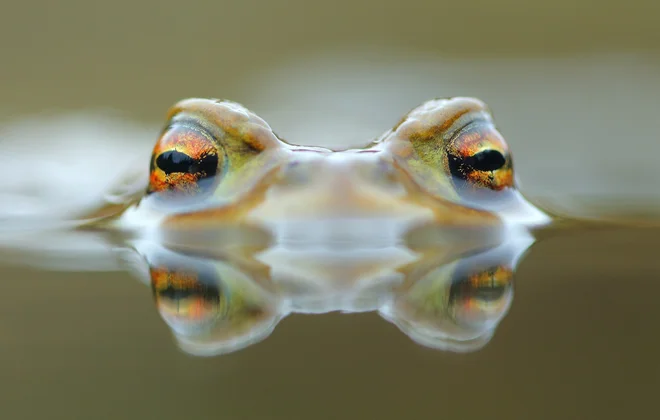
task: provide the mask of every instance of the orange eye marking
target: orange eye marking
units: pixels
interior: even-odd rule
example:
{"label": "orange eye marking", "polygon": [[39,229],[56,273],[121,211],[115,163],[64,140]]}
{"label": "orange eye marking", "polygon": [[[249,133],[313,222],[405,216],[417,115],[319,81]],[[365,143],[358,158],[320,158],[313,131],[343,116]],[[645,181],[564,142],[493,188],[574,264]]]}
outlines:
{"label": "orange eye marking", "polygon": [[[188,320],[203,320],[209,317],[221,313],[221,305],[217,293],[201,282],[198,273],[192,271],[171,269],[166,267],[151,267],[150,272],[153,293],[160,309],[170,313],[176,312],[177,317],[183,317]],[[166,302],[176,302],[173,304]]]}
{"label": "orange eye marking", "polygon": [[178,150],[184,152],[193,158],[197,159],[202,157],[206,154],[215,153],[215,148],[213,144],[213,139],[201,132],[185,126],[181,126],[169,130],[161,138],[155,149],[160,149],[160,151],[173,150]]}
{"label": "orange eye marking", "polygon": [[153,287],[157,291],[161,291],[171,287],[177,289],[193,289],[200,288],[200,286],[197,273],[181,271],[175,271],[165,267],[155,267],[150,269],[150,274]]}
{"label": "orange eye marking", "polygon": [[485,149],[494,149],[506,153],[508,150],[508,146],[500,134],[490,125],[482,125],[465,131],[457,135],[451,145],[457,152],[463,156],[471,156]]}
{"label": "orange eye marking", "polygon": [[470,275],[468,279],[468,284],[473,288],[505,286],[509,284],[513,276],[513,270],[504,266],[497,266],[497,267]]}
{"label": "orange eye marking", "polygon": [[459,287],[459,295],[463,297],[460,300],[460,305],[464,310],[471,311],[481,310],[484,306],[484,301],[478,297],[479,291],[494,290],[503,290],[507,288],[511,285],[513,277],[513,270],[505,266],[497,266],[480,272],[471,274]]}
{"label": "orange eye marking", "polygon": [[218,150],[214,139],[202,131],[182,124],[170,128],[163,134],[154,147],[151,160],[149,192],[173,191],[188,194],[196,193],[201,191],[199,181],[204,178],[210,178],[216,175],[219,161]]}

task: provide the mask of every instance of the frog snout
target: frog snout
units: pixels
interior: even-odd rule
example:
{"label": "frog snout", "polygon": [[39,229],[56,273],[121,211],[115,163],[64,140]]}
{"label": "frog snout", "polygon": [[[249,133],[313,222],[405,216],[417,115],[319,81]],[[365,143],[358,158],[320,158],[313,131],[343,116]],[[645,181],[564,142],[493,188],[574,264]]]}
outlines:
{"label": "frog snout", "polygon": [[281,168],[277,181],[272,184],[262,205],[253,212],[256,218],[305,218],[371,218],[414,215],[426,211],[406,200],[406,188],[397,178],[391,163],[376,156],[353,156],[347,159],[345,155],[340,159],[334,154],[326,157],[292,161]]}

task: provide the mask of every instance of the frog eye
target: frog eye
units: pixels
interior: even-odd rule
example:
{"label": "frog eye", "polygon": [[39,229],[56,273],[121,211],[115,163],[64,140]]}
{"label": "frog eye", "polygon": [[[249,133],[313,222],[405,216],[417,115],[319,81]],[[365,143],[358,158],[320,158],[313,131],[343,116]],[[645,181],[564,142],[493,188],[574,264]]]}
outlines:
{"label": "frog eye", "polygon": [[475,98],[453,98],[448,100],[441,99],[429,101],[414,109],[391,131],[380,140],[391,151],[398,165],[403,169],[422,187],[428,192],[444,197],[453,198],[457,195],[464,200],[480,203],[485,201],[494,202],[512,195],[505,193],[512,191],[514,184],[512,158],[505,140],[496,129],[486,105]]}
{"label": "frog eye", "polygon": [[150,165],[150,178],[147,194],[162,203],[159,198],[177,196],[186,204],[196,204],[199,197],[199,203],[226,203],[243,194],[269,171],[278,165],[277,157],[283,148],[283,144],[264,120],[241,105],[231,101],[191,98],[180,101],[171,107],[167,116],[168,124],[154,147]]}
{"label": "frog eye", "polygon": [[469,194],[473,195],[481,190],[501,191],[513,186],[513,177],[512,160],[506,143],[489,119],[485,119],[478,116],[452,134],[446,145],[447,168],[459,193]]}
{"label": "frog eye", "polygon": [[210,190],[218,179],[218,175],[222,170],[225,159],[224,152],[221,145],[207,132],[202,127],[189,123],[177,123],[167,128],[156,144],[153,151],[150,168],[150,179],[148,189],[149,193],[159,192],[172,193],[183,195],[193,195]]}

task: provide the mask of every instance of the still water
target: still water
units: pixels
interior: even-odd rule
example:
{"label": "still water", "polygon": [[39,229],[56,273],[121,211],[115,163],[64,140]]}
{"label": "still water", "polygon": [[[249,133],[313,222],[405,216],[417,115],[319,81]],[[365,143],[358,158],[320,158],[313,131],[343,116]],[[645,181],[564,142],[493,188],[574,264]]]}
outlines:
{"label": "still water", "polygon": [[[251,283],[252,290],[238,284],[262,273],[254,262],[233,263],[231,257],[192,258],[143,247],[152,264],[151,270],[131,252],[108,253],[104,257],[126,270],[70,271],[18,268],[6,263],[2,269],[3,319],[3,406],[19,418],[123,417],[280,418],[381,418],[422,417],[431,412],[461,418],[509,414],[515,417],[557,418],[614,417],[653,409],[658,378],[657,297],[660,268],[657,262],[657,229],[614,229],[560,235],[537,241],[519,263],[514,278],[500,277],[500,283],[472,281],[467,277],[438,275],[432,257],[419,272],[435,273],[435,286],[417,282],[423,293],[435,294],[434,326],[450,336],[420,345],[378,314],[378,308],[388,305],[399,321],[421,316],[418,312],[396,312],[396,292],[380,275],[383,285],[350,302],[331,302],[341,293],[322,293],[328,298],[315,305],[307,301],[307,309],[355,308],[361,303],[360,313],[291,314],[277,322],[275,298]],[[378,273],[373,260],[368,268],[321,266],[321,273],[352,279],[348,273]],[[238,337],[239,344],[226,347],[233,353],[210,357],[223,351],[206,340],[227,343]],[[308,256],[300,262],[312,272],[314,261]],[[303,293],[294,298],[300,311],[305,302]],[[248,337],[245,328],[256,326],[256,336]],[[453,310],[443,310],[442,305],[451,302]],[[409,280],[417,280],[414,268]],[[452,336],[462,338],[459,346]]]}
{"label": "still water", "polygon": [[[424,36],[425,50],[368,47],[318,51],[314,40],[302,53],[276,57],[275,43],[292,44],[285,34],[267,41],[268,55],[249,54],[230,42],[228,48],[247,61],[229,66],[204,43],[195,42],[178,49],[205,59],[203,65],[191,66],[181,59],[169,64],[169,48],[150,64],[126,67],[119,50],[138,63],[147,47],[113,44],[100,32],[93,37],[63,43],[64,58],[50,68],[40,61],[56,50],[46,41],[41,55],[18,49],[6,69],[17,87],[4,86],[0,135],[6,159],[0,169],[0,288],[1,294],[0,417],[15,419],[50,418],[404,419],[429,418],[614,418],[654,415],[660,376],[659,306],[660,192],[655,169],[660,148],[656,126],[660,81],[658,54],[638,54],[632,38],[592,28],[581,44],[564,29],[576,19],[569,14],[549,56],[538,53],[538,31],[520,46],[492,27],[493,38],[466,37],[474,55],[449,42],[440,47]],[[403,246],[342,246],[323,252],[300,245],[284,253],[259,231],[223,232],[231,246],[218,249],[180,248],[109,234],[53,229],[51,222],[93,203],[108,191],[118,198],[125,192],[112,190],[117,181],[144,172],[167,107],[184,96],[233,98],[259,113],[279,134],[295,143],[342,147],[367,143],[394,125],[407,110],[433,97],[472,95],[487,101],[516,159],[516,168],[522,191],[536,203],[562,214],[605,217],[623,222],[621,226],[549,230],[497,244],[466,241],[439,244],[417,235]],[[592,48],[599,39],[622,46],[624,52],[574,54],[580,45]],[[500,58],[477,54],[480,43],[507,45],[511,56]],[[82,77],[83,58],[106,56],[108,65]],[[48,69],[48,74],[23,72],[18,62]],[[25,93],[29,86],[43,93],[40,103]],[[640,34],[654,14],[641,12]],[[67,40],[65,27],[55,33]]]}

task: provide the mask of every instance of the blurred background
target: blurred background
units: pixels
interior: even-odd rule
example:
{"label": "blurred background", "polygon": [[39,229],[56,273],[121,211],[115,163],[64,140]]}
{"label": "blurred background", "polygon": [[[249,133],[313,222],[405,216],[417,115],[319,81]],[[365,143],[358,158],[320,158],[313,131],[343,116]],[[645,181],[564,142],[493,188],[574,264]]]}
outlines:
{"label": "blurred background", "polygon": [[[82,156],[86,146],[120,144],[124,157],[116,159],[118,167],[136,153],[148,154],[168,107],[183,97],[220,97],[240,102],[266,119],[279,135],[293,142],[340,147],[365,143],[391,127],[409,109],[430,98],[461,95],[479,97],[490,105],[499,127],[512,147],[522,186],[540,195],[558,192],[578,194],[616,191],[646,195],[659,192],[654,169],[660,149],[655,121],[660,99],[660,42],[657,27],[660,5],[652,0],[531,2],[516,0],[455,2],[411,0],[405,2],[360,0],[324,2],[294,1],[258,1],[124,2],[94,3],[66,0],[58,3],[42,2],[37,6],[12,4],[0,17],[0,44],[2,55],[0,70],[0,142],[44,145],[41,154],[53,155],[52,146],[81,141],[67,148]],[[88,116],[111,112],[125,123],[99,121]],[[61,119],[83,113],[82,122]],[[141,132],[134,124],[144,125],[150,130]]]}
{"label": "blurred background", "polygon": [[[613,195],[622,198],[611,205],[630,206],[660,199],[658,113],[660,106],[660,1],[561,0],[538,2],[514,0],[431,1],[427,0],[229,1],[96,2],[63,0],[4,3],[0,17],[0,144],[4,150],[0,174],[3,184],[2,214],[49,211],[88,199],[128,168],[146,163],[168,107],[180,99],[193,96],[227,98],[241,103],[265,118],[279,135],[292,142],[340,147],[365,143],[391,127],[407,111],[427,99],[449,96],[476,96],[488,103],[514,154],[518,176],[527,195],[543,197],[563,196],[562,206],[575,197]],[[550,241],[540,244],[523,264],[517,278],[516,302],[490,345],[475,355],[444,354],[420,348],[375,315],[300,317],[285,320],[271,339],[248,350],[217,359],[194,359],[179,352],[155,310],[148,289],[122,274],[46,271],[0,266],[2,296],[2,408],[9,418],[172,418],[179,417],[247,419],[292,418],[420,418],[434,415],[456,418],[616,418],[653,408],[658,379],[657,301],[657,236],[651,233],[593,237],[572,242]],[[625,254],[636,243],[639,250]]]}

